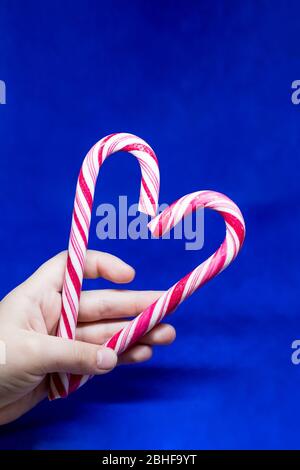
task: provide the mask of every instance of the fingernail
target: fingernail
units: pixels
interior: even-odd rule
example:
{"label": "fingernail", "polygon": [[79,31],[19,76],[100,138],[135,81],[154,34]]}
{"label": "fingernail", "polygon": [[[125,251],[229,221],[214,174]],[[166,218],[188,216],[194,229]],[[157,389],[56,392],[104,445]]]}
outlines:
{"label": "fingernail", "polygon": [[115,366],[117,362],[117,356],[115,352],[111,349],[109,348],[104,348],[102,349],[97,351],[97,367],[100,369],[105,369],[109,370],[115,367]]}

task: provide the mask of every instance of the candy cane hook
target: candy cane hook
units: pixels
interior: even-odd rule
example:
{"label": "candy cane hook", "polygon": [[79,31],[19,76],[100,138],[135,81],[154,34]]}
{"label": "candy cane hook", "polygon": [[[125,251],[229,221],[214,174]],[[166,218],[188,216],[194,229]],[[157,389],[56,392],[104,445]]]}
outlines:
{"label": "candy cane hook", "polygon": [[[131,152],[138,160],[142,172],[139,205],[139,210],[151,216],[156,215],[158,202],[160,175],[156,155],[150,146],[143,140],[131,134],[121,133],[108,135],[93,146],[85,158],[79,176],[76,191],[68,251],[68,256],[62,295],[62,310],[57,332],[57,336],[74,340],[78,315],[79,302],[82,284],[86,253],[87,249],[93,201],[96,183],[100,167],[108,156],[119,151]],[[49,395],[50,399],[67,396],[70,391],[70,382],[73,378],[68,374],[56,374],[51,374]],[[78,379],[76,375],[72,382],[77,383]]]}

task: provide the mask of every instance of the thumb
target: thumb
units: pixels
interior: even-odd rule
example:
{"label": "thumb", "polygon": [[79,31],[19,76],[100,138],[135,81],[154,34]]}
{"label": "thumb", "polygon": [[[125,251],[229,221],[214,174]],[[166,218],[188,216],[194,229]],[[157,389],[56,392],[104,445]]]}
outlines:
{"label": "thumb", "polygon": [[45,374],[55,372],[62,372],[83,375],[97,375],[106,373],[115,367],[117,363],[117,355],[112,349],[85,342],[69,340],[57,337],[37,334],[39,344],[35,370]]}

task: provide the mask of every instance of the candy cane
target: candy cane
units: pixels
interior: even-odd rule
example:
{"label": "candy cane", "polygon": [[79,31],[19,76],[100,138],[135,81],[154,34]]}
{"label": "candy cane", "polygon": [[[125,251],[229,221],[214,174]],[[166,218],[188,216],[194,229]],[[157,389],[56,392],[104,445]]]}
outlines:
{"label": "candy cane", "polygon": [[115,350],[117,354],[121,354],[155,326],[169,313],[198,289],[222,271],[234,260],[241,248],[245,237],[245,225],[243,217],[237,205],[223,194],[212,191],[199,191],[184,196],[167,208],[150,222],[148,226],[153,235],[159,237],[166,233],[187,215],[201,207],[213,209],[223,216],[226,228],[226,237],[217,251],[201,264],[166,291],[160,298],[148,307],[125,327],[107,341],[106,346]]}
{"label": "candy cane", "polygon": [[[122,151],[130,152],[138,159],[142,174],[139,205],[139,210],[151,216],[155,215],[157,211],[159,188],[159,169],[155,153],[145,141],[131,134],[120,133],[107,136],[95,144],[88,153],[84,161],[79,175],[76,192],[68,251],[68,256],[62,295],[62,310],[57,332],[57,336],[74,340],[75,336],[78,315],[79,301],[83,278],[84,267],[87,248],[94,194],[97,177],[101,166],[107,157],[115,152]],[[67,396],[70,391],[77,388],[80,377],[55,373],[50,376],[49,399]]]}
{"label": "candy cane", "polygon": [[[226,228],[226,235],[224,241],[216,252],[170,288],[156,301],[148,307],[125,327],[106,342],[106,346],[114,350],[119,355],[135,343],[163,319],[167,314],[171,312],[181,303],[207,282],[221,272],[235,259],[241,248],[245,237],[245,224],[241,212],[235,203],[223,194],[212,191],[199,191],[184,196],[163,211],[147,225],[154,236],[159,237],[166,233],[186,216],[199,208],[208,208],[216,211],[223,216]],[[89,377],[85,376],[73,383],[73,390],[85,383]]]}

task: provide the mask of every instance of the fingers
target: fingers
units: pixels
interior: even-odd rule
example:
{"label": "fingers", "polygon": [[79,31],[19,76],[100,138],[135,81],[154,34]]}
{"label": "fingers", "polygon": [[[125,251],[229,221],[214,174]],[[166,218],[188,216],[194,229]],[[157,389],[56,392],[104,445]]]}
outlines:
{"label": "fingers", "polygon": [[175,341],[176,337],[176,331],[174,327],[172,325],[168,324],[159,324],[154,328],[146,335],[142,338],[141,342],[144,344],[151,345],[169,345],[173,343]]}
{"label": "fingers", "polygon": [[174,341],[176,337],[176,333],[175,329],[171,325],[165,324],[158,325],[150,332],[142,338],[142,344],[135,345],[127,351],[124,352],[118,359],[118,363],[119,365],[145,362],[151,358],[153,354],[153,348],[150,346],[159,345],[165,345],[170,344]]}
{"label": "fingers", "polygon": [[[101,322],[79,324],[76,331],[76,340],[102,345],[116,333],[128,325],[128,321],[103,321]],[[167,345],[172,343],[176,337],[176,332],[174,327],[168,324],[159,324],[143,337],[140,342],[149,345]]]}
{"label": "fingers", "polygon": [[153,352],[151,346],[138,344],[134,346],[129,350],[123,353],[118,359],[118,365],[132,364],[144,362],[151,359]]}
{"label": "fingers", "polygon": [[63,372],[84,375],[97,375],[105,373],[109,371],[115,367],[117,363],[117,357],[114,351],[108,348],[88,343],[39,334],[35,334],[35,359],[33,359],[33,368],[36,373],[43,374],[55,372]]}
{"label": "fingers", "polygon": [[101,345],[105,343],[109,339],[116,333],[128,325],[128,321],[103,321],[99,322],[78,323],[76,330],[76,340]]}
{"label": "fingers", "polygon": [[[102,277],[113,282],[120,283],[128,283],[134,278],[135,272],[133,268],[123,261],[115,256],[108,253],[91,250],[88,250],[86,255],[85,270],[84,274],[86,278],[95,278]],[[67,251],[64,251],[55,256],[42,265],[28,280],[27,283],[37,285],[40,287],[47,285],[54,288],[58,291],[61,291],[64,277],[67,259]]]}
{"label": "fingers", "polygon": [[110,319],[135,316],[140,313],[160,297],[163,293],[163,291],[136,291],[107,289],[105,290],[98,290],[82,292],[80,301],[79,312],[79,321],[89,322],[104,319]]}
{"label": "fingers", "polygon": [[85,265],[85,278],[93,279],[101,277],[107,280],[117,283],[127,283],[132,281],[135,275],[135,272],[133,268],[119,258],[111,254],[104,252],[89,250],[87,254]]}

